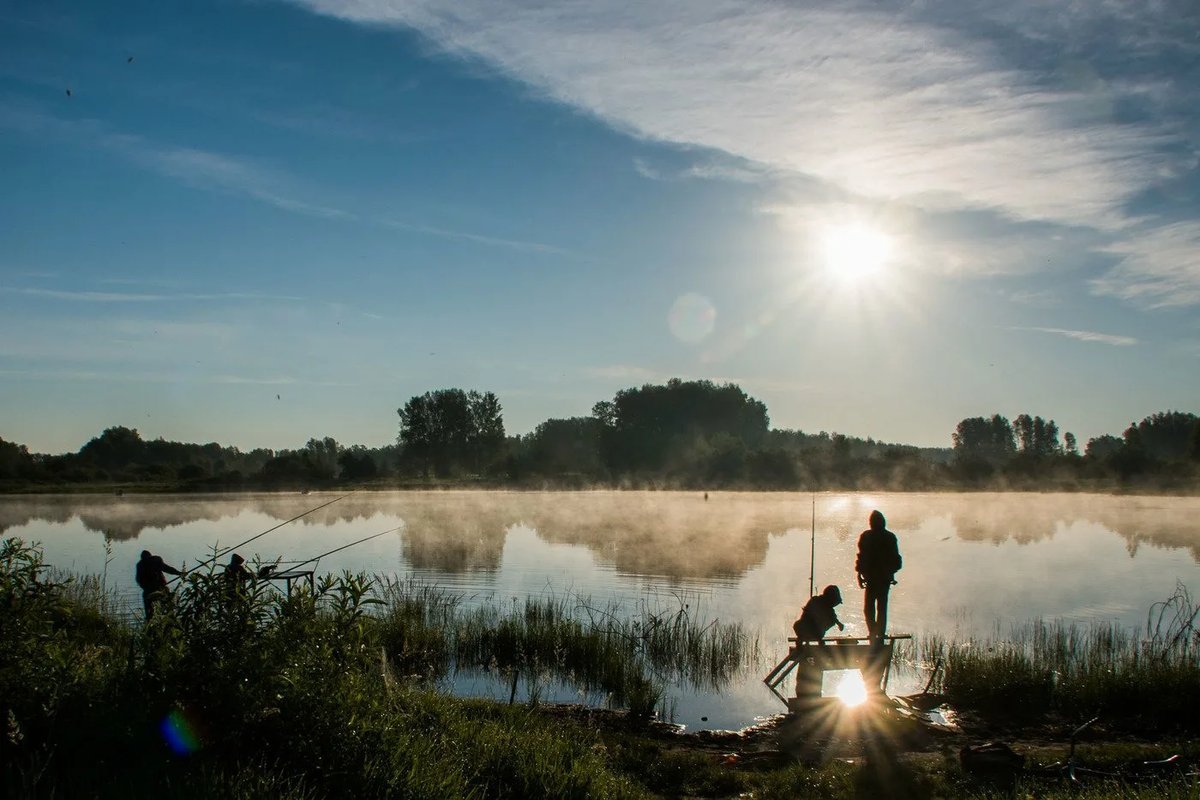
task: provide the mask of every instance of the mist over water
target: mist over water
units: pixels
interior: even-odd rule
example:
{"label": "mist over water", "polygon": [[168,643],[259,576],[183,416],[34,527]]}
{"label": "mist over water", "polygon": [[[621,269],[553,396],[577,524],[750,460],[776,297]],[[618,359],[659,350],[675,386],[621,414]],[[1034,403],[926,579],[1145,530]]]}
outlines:
{"label": "mist over water", "polygon": [[[240,550],[244,556],[300,561],[389,528],[402,529],[320,560],[318,571],[362,571],[434,583],[465,595],[468,603],[508,603],[532,594],[579,595],[598,605],[689,607],[689,613],[743,623],[759,632],[765,660],[773,662],[786,651],[786,636],[808,593],[814,496],[785,493],[711,493],[659,492],[358,492],[263,537]],[[903,494],[823,493],[815,496],[815,585],[839,584],[847,601],[838,610],[851,635],[866,634],[853,569],[856,541],[871,509],[879,508],[898,537],[905,565],[892,592],[890,631],[987,634],[1036,618],[1144,625],[1150,605],[1171,595],[1179,581],[1200,595],[1200,498],[1061,494]],[[11,496],[0,498],[0,533],[42,543],[49,565],[79,573],[104,573],[107,541],[112,549],[106,580],[133,609],[141,607],[132,569],[141,549],[149,549],[176,566],[194,566],[216,546],[231,546],[338,495],[266,493],[204,496]],[[721,694],[677,696],[677,721],[693,724],[708,715],[707,727],[739,727],[782,709],[761,683],[759,673]]]}

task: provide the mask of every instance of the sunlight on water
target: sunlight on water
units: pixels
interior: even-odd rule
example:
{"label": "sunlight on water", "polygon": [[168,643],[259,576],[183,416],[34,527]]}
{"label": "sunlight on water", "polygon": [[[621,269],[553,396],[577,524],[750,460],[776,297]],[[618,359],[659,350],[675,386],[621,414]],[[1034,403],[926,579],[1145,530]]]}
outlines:
{"label": "sunlight on water", "polygon": [[[530,595],[564,597],[598,607],[681,609],[695,617],[742,623],[758,634],[765,666],[719,694],[678,690],[676,721],[704,727],[739,727],[781,710],[760,679],[786,649],[792,624],[808,596],[813,496],[789,493],[701,493],[643,492],[357,492],[238,549],[249,560],[299,562],[393,527],[402,529],[320,559],[318,573],[348,569],[432,583],[462,595],[465,605],[509,605]],[[891,592],[890,631],[987,636],[1034,618],[1144,626],[1149,607],[1173,594],[1177,579],[1200,594],[1200,498],[1054,494],[885,494],[823,493],[816,496],[814,589],[838,584],[846,601],[837,610],[850,635],[866,635],[853,566],[857,539],[872,508],[881,508],[899,539],[904,565]],[[11,496],[0,498],[0,533],[43,543],[48,564],[62,570],[101,575],[133,616],[142,606],[132,571],[141,549],[149,549],[174,566],[196,567],[216,546],[233,546],[337,496],[332,494],[248,493],[231,495],[133,496]],[[921,688],[919,674],[893,673],[890,690],[899,694]]]}

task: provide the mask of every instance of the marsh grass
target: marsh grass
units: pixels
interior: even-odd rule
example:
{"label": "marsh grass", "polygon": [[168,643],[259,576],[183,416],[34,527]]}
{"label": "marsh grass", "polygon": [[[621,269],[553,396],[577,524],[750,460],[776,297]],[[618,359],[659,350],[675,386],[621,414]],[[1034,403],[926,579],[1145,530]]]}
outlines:
{"label": "marsh grass", "polygon": [[486,672],[511,682],[510,698],[515,697],[518,682],[524,682],[529,699],[535,702],[541,685],[548,682],[563,684],[583,694],[603,694],[613,706],[627,708],[634,717],[646,717],[665,708],[667,685],[719,690],[758,661],[759,641],[741,625],[698,620],[686,602],[671,610],[655,609],[646,602],[631,611],[612,606],[599,608],[585,598],[569,595],[515,599],[508,605],[478,604],[467,607],[463,598],[434,587],[409,581],[385,583],[379,633],[387,655],[401,671],[414,671],[434,680],[454,672]]}
{"label": "marsh grass", "polygon": [[1174,596],[1152,608],[1144,631],[1108,624],[1079,625],[1072,623],[1035,621],[1016,626],[1006,635],[952,640],[936,636],[925,637],[915,651],[926,665],[942,664],[931,690],[945,694],[952,704],[997,720],[1031,721],[1048,716],[1081,720],[1100,715],[1106,726],[1130,729],[1200,731],[1200,638],[1195,627],[1198,609],[1182,585]]}

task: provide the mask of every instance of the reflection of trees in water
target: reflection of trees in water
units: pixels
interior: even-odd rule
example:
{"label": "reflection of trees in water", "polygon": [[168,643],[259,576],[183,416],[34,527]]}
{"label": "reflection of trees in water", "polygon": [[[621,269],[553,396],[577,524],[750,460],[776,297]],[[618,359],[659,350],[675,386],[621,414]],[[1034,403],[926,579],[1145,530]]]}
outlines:
{"label": "reflection of trees in water", "polygon": [[[702,578],[739,576],[765,559],[769,533],[809,529],[811,496],[790,494],[714,493],[707,502],[699,493],[643,492],[433,492],[359,492],[310,514],[293,524],[318,527],[374,521],[381,530],[404,520],[403,555],[413,567],[451,572],[498,569],[509,529],[516,524],[529,525],[543,541],[587,547],[597,559],[627,573]],[[946,517],[959,538],[969,541],[1032,543],[1053,537],[1060,523],[1089,522],[1115,532],[1124,539],[1132,556],[1141,545],[1186,549],[1200,563],[1200,498],[1069,494],[990,493],[945,494],[821,495],[817,498],[818,536],[847,541],[865,527],[867,513],[877,505],[887,515],[889,528],[908,536],[933,516]],[[0,532],[38,520],[64,525],[77,516],[85,528],[121,540],[136,539],[146,528],[163,529],[204,521],[215,522],[247,513],[267,517],[263,529],[333,499],[333,494],[248,493],[239,495],[35,496],[0,498]],[[247,529],[234,535],[252,536],[261,530]]]}
{"label": "reflection of trees in water", "polygon": [[1200,529],[1196,526],[1200,513],[1200,497],[1106,496],[1065,494],[998,494],[981,503],[979,496],[963,495],[955,503],[958,507],[950,511],[951,522],[959,537],[969,541],[1014,542],[1027,544],[1052,538],[1061,524],[1090,523],[1111,531],[1125,540],[1127,550],[1132,558],[1142,544],[1169,549],[1186,549],[1195,561],[1200,562]]}

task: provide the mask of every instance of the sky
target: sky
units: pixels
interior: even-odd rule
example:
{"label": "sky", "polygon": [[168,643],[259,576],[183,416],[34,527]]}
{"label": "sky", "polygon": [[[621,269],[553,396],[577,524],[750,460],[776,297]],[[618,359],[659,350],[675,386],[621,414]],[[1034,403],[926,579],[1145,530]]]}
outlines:
{"label": "sky", "polygon": [[960,418],[996,413],[1050,417],[1082,442],[1168,408],[1200,413],[1200,6],[1192,0],[830,2],[535,0],[238,0],[90,3],[45,1],[0,4],[0,436],[40,452],[71,452],[110,425],[136,427],[144,437],[274,448],[299,447],[313,435],[375,446],[396,440],[399,407],[411,396],[449,386],[497,393],[509,433],[526,433],[547,418],[579,416],[620,389],[675,377],[735,382],[768,405],[773,426],[944,447]]}

